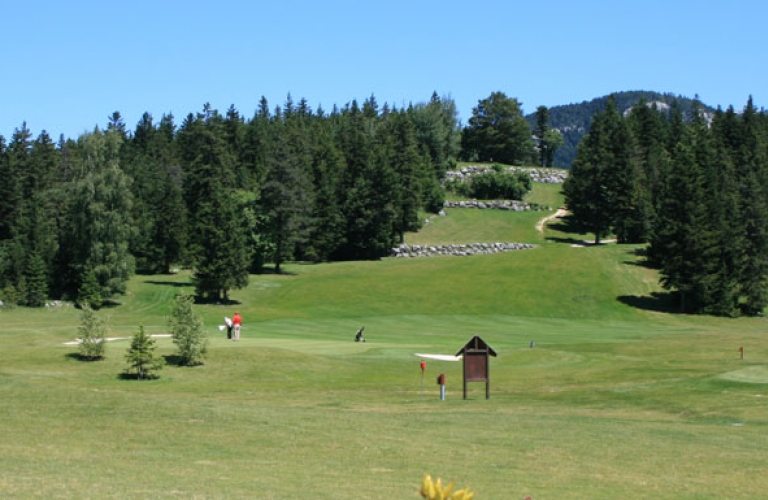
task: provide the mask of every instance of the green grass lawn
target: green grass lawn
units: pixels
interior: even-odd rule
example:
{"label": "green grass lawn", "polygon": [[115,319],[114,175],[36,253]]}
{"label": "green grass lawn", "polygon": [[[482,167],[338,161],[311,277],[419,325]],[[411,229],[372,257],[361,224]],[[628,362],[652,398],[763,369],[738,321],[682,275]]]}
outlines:
{"label": "green grass lawn", "polygon": [[[764,318],[735,320],[671,314],[672,305],[658,287],[655,272],[639,263],[636,246],[571,246],[584,236],[565,233],[563,224],[552,223],[541,233],[535,230],[536,221],[552,212],[513,213],[500,211],[452,210],[406,240],[410,243],[510,241],[537,243],[535,249],[486,256],[407,259],[284,266],[288,274],[252,276],[248,288],[231,293],[237,305],[199,305],[212,345],[204,367],[165,366],[158,381],[121,380],[128,340],[110,342],[105,361],[86,363],[75,359],[76,347],[64,345],[76,337],[80,313],[72,308],[0,310],[0,498],[229,499],[419,499],[417,490],[425,473],[471,487],[479,499],[759,499],[768,489],[765,461],[768,447],[768,353]],[[188,272],[173,276],[134,276],[121,305],[99,311],[109,322],[110,337],[129,337],[143,324],[148,334],[168,333],[167,319],[174,294],[191,288]],[[428,359],[423,382],[416,353],[455,354],[472,335],[480,335],[500,354],[491,360],[491,399],[485,400],[484,384],[469,384],[468,400],[462,400],[461,364]],[[237,310],[245,317],[241,342],[230,342],[216,327]],[[440,372],[447,375],[447,399],[441,402],[435,379]],[[538,186],[530,196],[557,198],[555,188]],[[161,337],[158,352],[171,356],[174,345]],[[365,325],[366,343],[352,342],[357,327]]]}

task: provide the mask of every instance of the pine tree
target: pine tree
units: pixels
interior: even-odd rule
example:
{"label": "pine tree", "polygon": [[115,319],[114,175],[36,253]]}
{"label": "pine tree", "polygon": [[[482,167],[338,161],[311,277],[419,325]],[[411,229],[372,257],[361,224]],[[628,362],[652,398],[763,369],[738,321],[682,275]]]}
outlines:
{"label": "pine tree", "polygon": [[46,266],[39,252],[33,251],[28,255],[26,267],[24,275],[25,287],[25,297],[24,302],[27,307],[42,307],[48,295],[48,279]]}
{"label": "pine tree", "polygon": [[194,269],[194,280],[196,292],[201,299],[217,301],[228,300],[229,290],[247,287],[250,255],[247,238],[249,234],[242,211],[234,194],[237,190],[233,170],[234,160],[222,138],[223,130],[221,119],[215,111],[206,106],[203,113],[195,117],[188,117],[183,126],[179,139],[185,149],[183,155],[184,161],[188,162],[184,179],[184,195],[188,211],[188,257]]}
{"label": "pine tree", "polygon": [[433,173],[428,165],[423,163],[423,158],[418,152],[413,117],[415,113],[412,108],[405,112],[396,112],[389,116],[389,127],[383,130],[382,134],[387,134],[389,138],[389,148],[384,152],[392,157],[388,163],[394,169],[393,190],[394,228],[400,243],[404,242],[405,232],[417,231],[421,226],[419,215],[419,210],[423,208],[423,193],[432,185]]}
{"label": "pine tree", "polygon": [[344,217],[342,211],[342,184],[344,173],[344,160],[333,139],[329,120],[317,124],[315,131],[317,142],[312,163],[312,181],[314,194],[314,202],[311,216],[314,223],[310,231],[307,255],[311,260],[318,261],[329,260],[334,251],[341,245],[344,237]]}
{"label": "pine tree", "polygon": [[736,173],[740,202],[739,217],[731,217],[731,223],[742,229],[742,238],[737,241],[741,267],[738,269],[741,291],[739,306],[742,313],[751,316],[762,314],[768,303],[768,188],[765,181],[768,170],[768,122],[765,113],[758,113],[750,97],[742,112],[740,121],[732,121],[727,129],[735,129],[736,133],[732,132],[728,135],[733,138],[729,141],[731,153],[740,168]]}
{"label": "pine tree", "polygon": [[612,211],[613,195],[611,191],[610,176],[608,170],[611,166],[609,129],[606,122],[606,114],[597,114],[588,133],[579,145],[577,155],[570,174],[563,186],[565,202],[571,214],[571,220],[583,230],[590,231],[595,234],[595,244],[599,244],[602,237],[606,236],[612,228]]}
{"label": "pine tree", "polygon": [[208,339],[203,329],[204,324],[200,315],[194,308],[194,297],[184,294],[178,294],[173,303],[169,322],[173,341],[177,348],[177,354],[180,365],[189,366],[202,365],[208,348]]}
{"label": "pine tree", "polygon": [[172,264],[180,262],[186,236],[186,208],[183,203],[181,174],[174,146],[172,117],[164,116],[158,127],[153,126],[151,114],[144,113],[126,147],[125,171],[133,178],[132,189],[134,201],[133,218],[137,227],[134,238],[131,242],[131,252],[135,256],[137,271],[149,273],[169,273]]}
{"label": "pine tree", "polygon": [[750,172],[742,182],[743,199],[750,201],[742,203],[741,217],[744,229],[744,242],[742,266],[740,270],[740,277],[742,296],[743,300],[740,304],[741,310],[744,314],[752,316],[761,315],[768,304],[768,205],[764,192],[761,188],[755,174]]}
{"label": "pine tree", "polygon": [[702,312],[723,316],[734,317],[738,315],[741,290],[741,271],[745,264],[745,235],[742,208],[737,178],[731,160],[720,147],[710,152],[714,157],[714,161],[703,166],[708,169],[706,173],[706,187],[707,197],[712,201],[708,203],[710,228],[716,243],[711,255],[712,265],[712,290],[707,304],[702,307]]}
{"label": "pine tree", "polygon": [[370,100],[365,103],[363,110],[359,109],[355,100],[344,114],[340,136],[341,146],[348,164],[344,170],[342,207],[345,221],[345,231],[343,240],[333,257],[343,260],[361,259],[366,260],[377,259],[388,254],[395,241],[394,222],[395,213],[393,196],[395,176],[385,149],[380,140],[380,131],[381,123],[377,114],[375,102]]}
{"label": "pine tree", "polygon": [[628,124],[616,108],[614,100],[610,98],[605,109],[606,119],[610,123],[608,134],[609,155],[607,161],[606,169],[608,176],[606,183],[611,191],[612,205],[610,209],[613,222],[613,230],[619,243],[641,243],[647,240],[652,222],[652,211],[645,173],[637,159],[635,138],[632,134]]}
{"label": "pine tree", "polygon": [[27,228],[27,237],[29,248],[39,253],[42,260],[46,275],[49,279],[46,283],[46,287],[50,288],[53,284],[50,280],[54,275],[52,271],[59,244],[59,229],[57,225],[57,220],[66,204],[61,200],[64,196],[63,181],[61,174],[61,155],[50,137],[43,131],[34,142],[30,155],[30,173],[26,182],[30,190],[25,194],[26,210],[30,215],[31,227]]}
{"label": "pine tree", "polygon": [[547,167],[547,158],[552,156],[548,154],[547,148],[544,142],[544,138],[549,130],[549,109],[545,106],[542,105],[537,107],[536,114],[536,126],[534,133],[538,141],[539,166]]}
{"label": "pine tree", "polygon": [[23,189],[24,175],[28,167],[30,153],[32,146],[31,133],[24,122],[21,128],[15,130],[11,140],[0,159],[0,197],[0,242],[12,239],[19,236],[19,228],[24,224],[23,199],[24,190]]}
{"label": "pine tree", "polygon": [[[267,216],[270,239],[274,245],[273,259],[276,273],[280,273],[282,263],[294,255],[296,245],[306,240],[311,229],[311,221],[310,216],[313,205],[313,188],[305,162],[307,158],[300,143],[303,139],[299,130],[291,130],[285,125],[276,125],[272,143],[273,147],[267,159],[267,173],[261,192],[261,201]],[[288,144],[291,139],[294,144]]]}
{"label": "pine tree", "polygon": [[132,338],[130,346],[125,356],[128,366],[125,371],[128,376],[134,376],[138,379],[155,379],[159,377],[156,372],[162,369],[164,363],[162,358],[157,356],[156,351],[157,348],[156,341],[145,333],[143,325],[140,325],[139,329]]}
{"label": "pine tree", "polygon": [[653,253],[660,262],[661,284],[665,289],[677,291],[679,298],[679,312],[699,312],[708,304],[711,297],[713,274],[713,255],[716,245],[711,229],[705,185],[705,177],[696,159],[695,150],[696,134],[687,128],[683,132],[683,140],[677,146],[672,159],[673,166],[662,187],[660,211],[652,243]]}

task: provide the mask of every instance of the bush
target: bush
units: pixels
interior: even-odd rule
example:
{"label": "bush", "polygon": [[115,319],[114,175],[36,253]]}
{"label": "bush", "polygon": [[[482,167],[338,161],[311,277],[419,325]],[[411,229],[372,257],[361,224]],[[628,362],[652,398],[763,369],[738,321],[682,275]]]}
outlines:
{"label": "bush", "polygon": [[424,203],[424,207],[427,212],[437,214],[443,209],[445,200],[445,191],[441,185],[435,179],[428,192]]}
{"label": "bush", "polygon": [[494,199],[517,200],[522,200],[532,188],[532,177],[525,172],[510,173],[498,164],[494,164],[489,171],[472,175],[468,180],[464,181],[453,179],[446,181],[446,189],[468,198],[488,200]]}
{"label": "bush", "polygon": [[496,170],[472,176],[470,183],[470,187],[471,197],[479,199],[499,199],[522,200],[531,188],[531,177],[526,173],[521,172],[514,174]]}

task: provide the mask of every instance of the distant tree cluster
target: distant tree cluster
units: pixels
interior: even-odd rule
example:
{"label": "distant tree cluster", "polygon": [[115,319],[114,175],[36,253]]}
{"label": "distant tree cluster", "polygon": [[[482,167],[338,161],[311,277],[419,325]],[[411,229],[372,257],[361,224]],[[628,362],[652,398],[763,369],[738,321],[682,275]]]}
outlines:
{"label": "distant tree cluster", "polygon": [[227,299],[229,290],[245,287],[250,272],[259,272],[270,262],[278,273],[286,259],[320,261],[380,258],[409,231],[420,228],[419,210],[439,211],[445,196],[440,181],[459,156],[461,135],[454,101],[433,95],[429,101],[399,109],[378,105],[373,95],[360,106],[356,100],[327,114],[323,109],[312,110],[304,99],[295,103],[289,95],[285,103],[271,110],[263,97],[251,119],[245,119],[231,106],[224,115],[207,105],[198,113],[189,113],[178,126],[170,114],[155,122],[147,112],[130,132],[116,111],[105,127],[72,139],[61,137],[57,144],[43,131],[35,140],[25,124],[7,141],[0,135],[0,295],[6,303],[41,307],[47,298],[64,298],[97,308],[125,291],[126,282],[133,273],[169,273],[175,264],[193,269],[197,298],[214,301]]}
{"label": "distant tree cluster", "polygon": [[705,313],[728,316],[761,314],[768,302],[768,115],[757,111],[750,99],[740,114],[731,107],[706,116],[695,102],[687,118],[678,105],[663,113],[641,100],[625,117],[619,113],[615,101],[610,99],[603,112],[595,114],[590,131],[580,144],[570,176],[564,185],[564,193],[573,221],[596,236],[596,242],[613,233],[621,243],[648,243],[648,260],[660,269],[662,286],[678,295],[680,312]]}
{"label": "distant tree cluster", "polygon": [[496,162],[512,165],[519,165],[536,163],[536,146],[533,139],[531,129],[522,112],[521,104],[516,99],[508,97],[502,92],[494,92],[487,98],[479,101],[477,106],[473,109],[468,126],[463,129],[461,139],[462,156],[466,161]]}
{"label": "distant tree cluster", "polygon": [[[201,317],[194,307],[194,297],[182,293],[177,295],[171,309],[169,324],[172,338],[177,350],[173,358],[178,366],[198,366],[204,364],[208,346],[208,340]],[[157,354],[157,344],[154,338],[146,334],[143,325],[140,325],[138,331],[132,336],[130,345],[125,354],[127,364],[122,377],[143,380],[155,379],[159,377],[158,373],[165,365],[164,359]],[[106,334],[107,330],[106,321],[103,317],[99,317],[87,302],[82,302],[81,324],[78,328],[79,334],[79,358],[84,361],[97,361],[105,358],[107,338]]]}

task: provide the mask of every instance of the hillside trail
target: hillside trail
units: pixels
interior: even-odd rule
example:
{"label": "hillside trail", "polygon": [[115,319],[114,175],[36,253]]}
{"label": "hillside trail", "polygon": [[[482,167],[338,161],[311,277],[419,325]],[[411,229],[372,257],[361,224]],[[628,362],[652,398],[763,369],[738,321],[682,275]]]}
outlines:
{"label": "hillside trail", "polygon": [[[556,218],[560,218],[564,217],[568,215],[568,211],[563,208],[559,208],[556,212],[539,220],[536,225],[536,231],[543,232],[545,227],[548,222]],[[575,243],[570,246],[577,247],[581,247],[590,246],[594,243],[585,240],[580,243]],[[615,239],[602,239],[600,244],[616,243],[618,241]]]}
{"label": "hillside trail", "polygon": [[556,218],[561,218],[567,215],[567,210],[563,208],[559,208],[556,212],[541,219],[536,223],[536,228],[538,232],[543,232],[546,224],[550,221]]}

